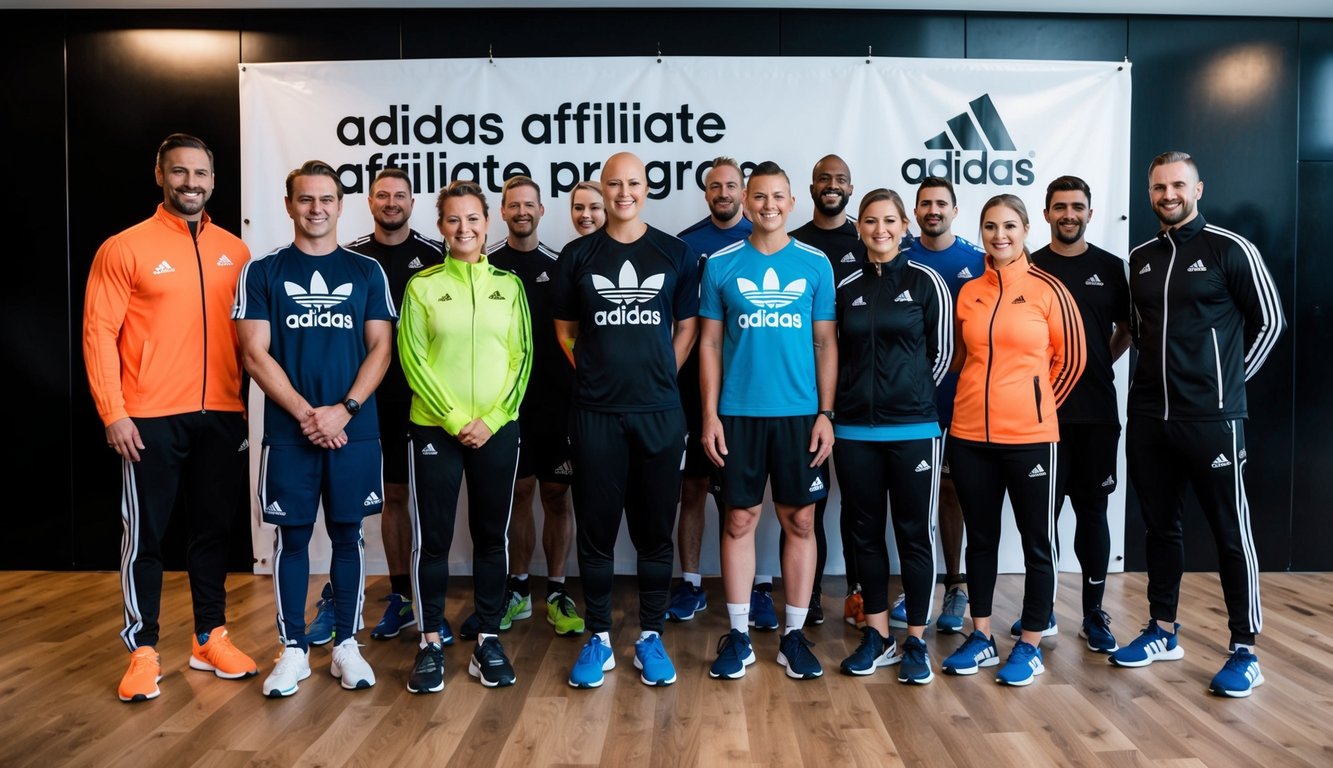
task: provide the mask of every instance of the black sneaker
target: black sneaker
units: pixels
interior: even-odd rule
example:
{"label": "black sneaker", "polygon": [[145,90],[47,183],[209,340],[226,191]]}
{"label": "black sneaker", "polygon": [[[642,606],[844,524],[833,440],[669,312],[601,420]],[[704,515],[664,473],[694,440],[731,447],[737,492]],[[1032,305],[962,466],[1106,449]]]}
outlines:
{"label": "black sneaker", "polygon": [[821,596],[819,593],[813,593],[811,599],[808,612],[804,626],[811,626],[824,624],[825,619],[824,612],[822,607]]}
{"label": "black sneaker", "polygon": [[457,632],[458,637],[465,640],[472,640],[477,638],[480,632],[480,620],[478,615],[474,612],[467,617]]}
{"label": "black sneaker", "polygon": [[442,645],[438,643],[428,643],[425,647],[420,649],[417,655],[407,683],[407,690],[412,693],[433,693],[441,691],[444,686],[444,654]]}
{"label": "black sneaker", "polygon": [[485,687],[496,687],[513,685],[516,680],[515,672],[498,638],[492,636],[485,639],[476,649],[470,658],[469,674],[477,678]]}

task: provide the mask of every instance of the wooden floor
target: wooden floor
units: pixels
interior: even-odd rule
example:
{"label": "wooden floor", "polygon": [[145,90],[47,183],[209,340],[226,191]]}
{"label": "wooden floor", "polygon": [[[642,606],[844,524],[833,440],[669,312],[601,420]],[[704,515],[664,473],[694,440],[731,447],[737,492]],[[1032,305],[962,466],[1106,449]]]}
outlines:
{"label": "wooden floor", "polygon": [[[0,766],[469,766],[847,766],[1320,766],[1333,763],[1333,574],[1264,574],[1265,629],[1259,650],[1267,683],[1249,700],[1218,699],[1204,689],[1224,659],[1225,618],[1215,575],[1189,574],[1183,587],[1185,659],[1136,670],[1116,669],[1086,650],[1077,636],[1078,576],[1062,575],[1057,610],[1062,631],[1045,642],[1046,673],[1027,689],[1001,688],[988,673],[966,678],[943,676],[924,688],[899,685],[892,667],[866,679],[837,674],[837,665],[860,637],[842,622],[840,601],[829,601],[829,622],[808,632],[827,673],[816,681],[789,681],[775,662],[775,634],[754,633],[758,662],[741,681],[712,681],[706,671],[726,623],[717,582],[707,583],[714,605],[690,623],[669,625],[664,640],[680,676],[672,687],[652,690],[638,682],[624,609],[633,608],[633,581],[617,584],[616,667],[601,690],[571,690],[565,679],[582,641],[555,637],[539,613],[502,636],[520,679],[515,687],[487,691],[466,674],[466,641],[447,649],[448,674],[443,694],[413,697],[403,687],[415,650],[416,636],[363,642],[379,683],[369,691],[345,692],[328,673],[329,649],[312,649],[313,674],[293,699],[269,700],[261,695],[259,680],[227,681],[188,668],[190,618],[188,586],[182,574],[168,575],[163,612],[161,697],[148,703],[122,704],[114,692],[128,658],[116,634],[121,624],[117,574],[2,572],[0,584]],[[268,673],[277,650],[270,578],[235,574],[231,579],[230,634]],[[1121,642],[1133,637],[1144,617],[1142,574],[1111,575],[1105,604]],[[1004,576],[998,588],[996,622],[1015,616],[1021,577]],[[926,636],[935,666],[960,640],[931,632]],[[450,617],[458,626],[467,597],[462,583],[450,597]],[[385,594],[388,579],[375,577],[366,589],[370,600]],[[841,594],[841,579],[824,584],[830,595]],[[373,624],[379,607],[369,602],[365,617]],[[1002,657],[1012,642],[1000,637]]]}

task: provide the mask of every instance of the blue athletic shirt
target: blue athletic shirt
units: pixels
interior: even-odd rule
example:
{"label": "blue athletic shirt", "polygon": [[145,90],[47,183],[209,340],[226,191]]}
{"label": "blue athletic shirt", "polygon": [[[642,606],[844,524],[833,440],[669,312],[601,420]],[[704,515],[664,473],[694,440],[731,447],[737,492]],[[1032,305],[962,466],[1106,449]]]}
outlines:
{"label": "blue athletic shirt", "polygon": [[[325,256],[310,256],[290,244],[247,263],[241,276],[232,319],[261,320],[270,322],[270,354],[283,369],[295,389],[314,407],[343,403],[366,356],[365,323],[370,320],[396,321],[397,317],[384,270],[375,259],[340,247]],[[296,419],[266,396],[264,415],[264,445],[309,444]],[[374,394],[345,428],[349,440],[378,439],[379,433]]]}
{"label": "blue athletic shirt", "polygon": [[[900,253],[911,260],[927,265],[939,273],[947,285],[951,296],[951,301],[956,304],[958,293],[963,284],[983,274],[985,253],[982,249],[960,237],[955,236],[954,244],[941,251],[932,250],[924,246],[918,238]],[[940,424],[947,428],[951,424],[958,377],[958,372],[948,372],[936,388],[936,401]]]}
{"label": "blue athletic shirt", "polygon": [[701,284],[700,311],[701,317],[724,322],[723,379],[718,414],[733,416],[774,417],[814,415],[819,408],[813,341],[813,321],[836,321],[833,272],[830,263],[821,251],[793,239],[774,255],[763,255],[745,239],[711,255]]}
{"label": "blue athletic shirt", "polygon": [[713,253],[740,240],[747,238],[752,232],[753,223],[738,213],[737,221],[732,227],[724,229],[717,226],[709,216],[680,232],[677,236],[691,247],[701,262]]}

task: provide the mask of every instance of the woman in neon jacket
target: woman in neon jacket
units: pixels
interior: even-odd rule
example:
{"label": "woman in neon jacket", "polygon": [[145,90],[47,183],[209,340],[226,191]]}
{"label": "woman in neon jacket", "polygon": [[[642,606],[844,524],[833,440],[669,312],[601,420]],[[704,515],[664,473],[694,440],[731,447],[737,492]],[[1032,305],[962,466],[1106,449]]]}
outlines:
{"label": "woman in neon jacket", "polygon": [[[530,318],[525,294],[518,276],[491,266],[483,255],[489,215],[485,198],[477,184],[458,181],[444,189],[437,200],[438,224],[448,250],[444,263],[420,271],[407,285],[400,317],[398,344],[402,365],[413,394],[410,416],[410,509],[413,527],[414,590],[422,628],[441,627],[448,581],[448,562],[461,479],[467,475],[469,527],[473,541],[474,602],[481,628],[468,670],[487,687],[513,685],[516,676],[497,636],[505,605],[507,560],[506,540],[519,446],[517,415],[528,381],[532,358]],[[437,631],[427,631],[408,680],[408,690],[415,693],[437,692],[443,688],[443,651]]]}

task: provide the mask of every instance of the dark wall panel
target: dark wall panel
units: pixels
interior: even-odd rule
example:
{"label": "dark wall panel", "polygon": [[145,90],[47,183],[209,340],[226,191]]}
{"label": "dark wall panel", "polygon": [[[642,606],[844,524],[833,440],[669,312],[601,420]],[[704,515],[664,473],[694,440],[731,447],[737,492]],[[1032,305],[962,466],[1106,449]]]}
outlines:
{"label": "dark wall panel", "polygon": [[1301,21],[1300,28],[1300,76],[1299,80],[1300,106],[1300,137],[1299,156],[1301,161],[1333,161],[1333,21]]}
{"label": "dark wall panel", "polygon": [[[0,39],[9,61],[23,64],[5,67],[3,78],[5,102],[22,107],[9,112],[4,121],[8,147],[19,148],[6,156],[10,184],[5,184],[5,210],[24,217],[26,224],[9,227],[9,275],[0,288],[0,311],[3,317],[3,357],[10,371],[3,377],[4,397],[17,440],[11,440],[5,462],[12,489],[21,489],[6,517],[7,546],[0,549],[0,568],[62,568],[71,565],[73,519],[70,495],[73,478],[70,463],[70,346],[77,341],[71,335],[68,289],[70,278],[64,243],[67,230],[63,42],[60,13],[6,13]],[[102,190],[96,184],[81,184],[84,205],[94,205]]]}
{"label": "dark wall panel", "polygon": [[781,54],[793,56],[839,56],[862,57],[871,49],[874,56],[891,57],[959,58],[965,57],[965,18],[963,14],[925,14],[905,12],[845,11],[838,10],[791,10],[781,14]]}
{"label": "dark wall panel", "polygon": [[1033,15],[968,14],[966,29],[966,54],[968,58],[1104,61],[1124,60],[1126,53],[1128,21],[1123,17],[1084,16],[1070,17],[1053,17]]}
{"label": "dark wall panel", "polygon": [[[1295,235],[1297,223],[1296,115],[1297,22],[1293,20],[1140,18],[1129,21],[1129,51],[1135,79],[1131,144],[1131,178],[1137,187],[1131,199],[1131,243],[1139,243],[1151,237],[1158,227],[1147,200],[1147,166],[1154,155],[1173,148],[1189,152],[1199,165],[1206,189],[1198,207],[1209,222],[1236,231],[1256,244],[1272,272],[1290,320],[1295,292]],[[1262,569],[1288,568],[1293,423],[1292,394],[1293,333],[1288,332],[1247,387],[1249,401],[1247,486],[1257,550]],[[1214,542],[1193,499],[1186,512],[1186,566],[1193,570],[1216,570]],[[1132,495],[1127,517],[1127,568],[1143,569],[1142,525]]]}

